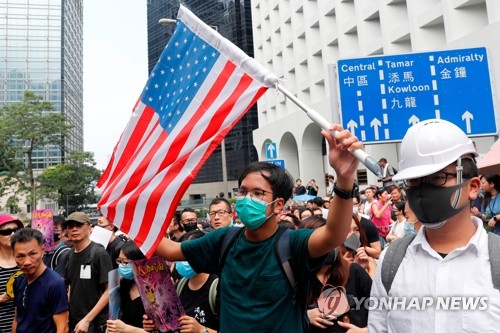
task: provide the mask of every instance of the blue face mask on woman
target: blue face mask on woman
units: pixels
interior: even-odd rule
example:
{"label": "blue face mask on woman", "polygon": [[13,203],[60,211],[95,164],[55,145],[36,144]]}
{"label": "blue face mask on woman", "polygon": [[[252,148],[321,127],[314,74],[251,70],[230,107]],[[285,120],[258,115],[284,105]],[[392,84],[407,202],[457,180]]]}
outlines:
{"label": "blue face mask on woman", "polygon": [[195,272],[187,261],[177,261],[179,262],[175,262],[175,268],[178,273],[183,277],[187,279],[189,279],[195,275],[196,275],[196,272]]}
{"label": "blue face mask on woman", "polygon": [[270,203],[246,196],[244,197],[240,197],[236,199],[235,209],[241,221],[248,229],[252,230],[256,229],[262,225],[267,219],[271,217],[274,213],[268,216],[265,215],[265,211]]}
{"label": "blue face mask on woman", "polygon": [[120,264],[118,265],[118,269],[119,275],[123,278],[128,280],[132,280],[134,278],[132,266],[129,262],[128,264]]}
{"label": "blue face mask on woman", "polygon": [[404,226],[405,237],[406,236],[411,236],[416,235],[416,232],[414,228],[414,222],[411,222],[405,221],[403,226]]}

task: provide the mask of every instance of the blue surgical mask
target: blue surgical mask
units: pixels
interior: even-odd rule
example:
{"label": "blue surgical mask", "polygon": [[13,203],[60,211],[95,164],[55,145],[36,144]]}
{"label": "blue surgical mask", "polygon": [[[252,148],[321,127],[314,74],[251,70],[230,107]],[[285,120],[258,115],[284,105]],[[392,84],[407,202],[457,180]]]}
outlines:
{"label": "blue surgical mask", "polygon": [[416,232],[414,228],[414,222],[411,222],[405,221],[403,226],[405,234],[405,236],[412,236],[416,234]]}
{"label": "blue surgical mask", "polygon": [[130,263],[126,264],[120,264],[118,265],[118,269],[119,275],[123,278],[128,280],[132,280],[134,278],[133,271],[132,267]]}
{"label": "blue surgical mask", "polygon": [[195,272],[187,261],[179,261],[175,263],[175,268],[178,273],[183,277],[187,279],[189,279],[195,275],[196,275],[196,272]]}
{"label": "blue surgical mask", "polygon": [[266,203],[266,202],[245,196],[246,197],[238,197],[236,200],[235,209],[241,221],[248,229],[253,230],[259,228],[267,219],[271,217],[274,213],[268,216],[264,215],[268,205],[272,203]]}

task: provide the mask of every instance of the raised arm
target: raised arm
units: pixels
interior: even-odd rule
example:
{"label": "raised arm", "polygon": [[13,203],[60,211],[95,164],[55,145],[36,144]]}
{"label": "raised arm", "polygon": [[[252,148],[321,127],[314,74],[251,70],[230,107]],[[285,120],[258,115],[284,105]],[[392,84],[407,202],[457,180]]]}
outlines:
{"label": "raised arm", "polygon": [[181,245],[179,242],[175,242],[165,237],[163,238],[154,253],[159,256],[168,261],[181,261],[186,260],[181,250]]}
{"label": "raised arm", "polygon": [[391,206],[393,201],[389,200],[379,209],[377,204],[373,203],[371,209],[372,212],[375,217],[380,218],[384,215],[385,210]]}
{"label": "raised arm", "polygon": [[[337,176],[336,188],[341,191],[347,193],[352,192],[354,184],[354,175],[359,163],[356,157],[351,154],[354,149],[363,149],[363,144],[354,136],[348,131],[343,129],[341,125],[337,124],[333,124],[330,128],[330,132],[322,131],[323,135],[328,142],[329,146],[329,163],[335,171]],[[352,217],[352,198],[348,199],[343,199],[339,194],[335,193],[330,206],[326,225],[314,231],[309,240],[309,255],[313,258],[321,256],[343,243],[350,228]],[[331,135],[336,129],[338,132],[335,138]]]}

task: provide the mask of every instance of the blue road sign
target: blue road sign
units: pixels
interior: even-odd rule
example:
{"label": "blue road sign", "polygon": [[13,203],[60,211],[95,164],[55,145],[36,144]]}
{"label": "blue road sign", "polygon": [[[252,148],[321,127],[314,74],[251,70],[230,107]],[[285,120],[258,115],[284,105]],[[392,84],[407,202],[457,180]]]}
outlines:
{"label": "blue road sign", "polygon": [[285,160],[278,159],[274,159],[272,160],[265,160],[264,162],[277,165],[278,166],[283,169],[285,169]]}
{"label": "blue road sign", "polygon": [[277,158],[277,152],[276,143],[272,142],[270,143],[266,143],[266,158],[269,159],[273,159]]}
{"label": "blue road sign", "polygon": [[497,132],[486,48],[464,49],[386,56],[339,60],[337,70],[342,124],[365,143],[382,143],[396,141],[401,141],[410,126],[425,119],[438,118],[448,120],[461,128],[470,136],[493,135]]}

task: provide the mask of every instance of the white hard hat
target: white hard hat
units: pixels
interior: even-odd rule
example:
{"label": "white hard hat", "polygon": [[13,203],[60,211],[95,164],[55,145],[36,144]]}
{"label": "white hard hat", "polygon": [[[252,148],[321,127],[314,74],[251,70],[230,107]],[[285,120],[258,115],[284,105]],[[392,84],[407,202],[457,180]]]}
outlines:
{"label": "white hard hat", "polygon": [[399,165],[400,171],[391,180],[399,180],[417,178],[432,174],[444,168],[450,164],[458,160],[462,156],[470,154],[478,156],[473,143],[461,129],[452,123],[441,119],[430,119],[418,123],[409,128],[401,144],[401,152]]}

